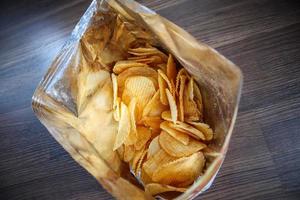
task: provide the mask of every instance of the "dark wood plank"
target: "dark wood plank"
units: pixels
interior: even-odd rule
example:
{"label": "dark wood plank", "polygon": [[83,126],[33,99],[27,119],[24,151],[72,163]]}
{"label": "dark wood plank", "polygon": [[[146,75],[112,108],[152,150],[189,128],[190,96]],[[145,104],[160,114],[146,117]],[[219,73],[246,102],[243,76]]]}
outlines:
{"label": "dark wood plank", "polygon": [[[244,85],[238,118],[227,157],[213,185],[208,191],[201,195],[201,199],[300,199],[300,88],[300,17],[300,7],[298,1],[288,0],[224,0],[155,0],[151,1],[139,0],[143,4],[155,10],[160,14],[186,29],[198,39],[212,46],[241,67],[244,74]],[[30,107],[32,93],[51,62],[90,3],[85,0],[63,0],[59,1],[49,0],[19,0],[11,1],[5,0],[1,2],[0,25],[0,187],[0,199],[26,200],[33,199],[113,199],[109,194],[57,144],[35,117]]]}

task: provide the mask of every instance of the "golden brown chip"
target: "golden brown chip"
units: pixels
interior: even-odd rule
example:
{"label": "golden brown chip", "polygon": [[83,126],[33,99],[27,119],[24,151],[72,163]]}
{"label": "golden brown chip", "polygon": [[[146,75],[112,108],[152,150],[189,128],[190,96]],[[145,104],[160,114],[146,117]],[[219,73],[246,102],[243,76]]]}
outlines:
{"label": "golden brown chip", "polygon": [[[192,77],[187,85],[186,89],[184,89],[183,99],[184,111],[184,116],[185,120],[190,121],[199,121],[200,119],[200,112],[198,109],[197,105],[194,100],[195,99],[190,99],[190,97],[193,97],[193,87],[190,87],[194,85],[193,84],[193,80]],[[192,83],[190,83],[191,81]]]}
{"label": "golden brown chip", "polygon": [[137,140],[137,136],[136,121],[136,98],[132,98],[128,106],[130,118],[131,129],[129,134],[128,135],[128,136],[124,143],[126,144],[124,145],[131,145],[135,144]]}
{"label": "golden brown chip", "polygon": [[167,87],[167,83],[162,77],[159,73],[158,76],[158,81],[160,96],[160,100],[163,105],[168,105],[168,101],[167,96],[165,91]]}
{"label": "golden brown chip", "polygon": [[183,157],[176,160],[159,166],[153,173],[152,177],[153,181],[163,184],[175,186],[180,185],[183,187],[183,183],[187,186],[194,182],[194,181],[202,172],[205,163],[205,159],[202,152],[197,152],[187,157]]}
{"label": "golden brown chip", "polygon": [[156,154],[161,148],[159,144],[159,136],[155,137],[150,143],[148,149],[147,159],[148,159],[153,156],[157,155]]}
{"label": "golden brown chip", "polygon": [[169,110],[167,111],[162,112],[162,116],[161,114],[162,119],[164,119],[164,120],[172,122],[171,112]]}
{"label": "golden brown chip", "polygon": [[190,77],[188,73],[185,69],[186,68],[181,68],[177,74],[176,79],[176,85],[175,89],[177,94],[179,94],[180,81],[180,77],[182,76],[186,76],[189,80]]}
{"label": "golden brown chip", "polygon": [[151,65],[149,64],[154,64],[158,65],[156,64],[161,64],[163,61],[161,57],[154,55],[153,56],[144,58],[139,58],[139,59],[137,58],[133,60],[140,63],[148,64]]}
{"label": "golden brown chip", "polygon": [[179,95],[179,119],[180,121],[184,121],[184,100],[183,102],[184,98],[183,96],[184,94],[184,90],[186,78],[186,76],[181,76],[180,79]]}
{"label": "golden brown chip", "polygon": [[159,117],[143,117],[141,121],[142,121],[142,122],[145,126],[150,127],[154,130],[156,130],[154,131],[160,130],[160,124],[162,121],[163,120]]}
{"label": "golden brown chip", "polygon": [[175,87],[164,72],[162,70],[158,70],[158,73],[165,82],[166,82],[169,89],[172,95],[175,97]]}
{"label": "golden brown chip", "polygon": [[177,72],[176,65],[174,61],[173,57],[170,53],[169,56],[167,64],[167,77],[169,78],[170,82],[173,82],[174,83],[176,79]]}
{"label": "golden brown chip", "polygon": [[113,72],[117,74],[119,74],[129,68],[136,67],[148,67],[148,65],[143,63],[139,63],[135,61],[127,60],[124,60],[120,61],[116,62],[116,63],[113,68]]}
{"label": "golden brown chip", "polygon": [[142,165],[145,160],[145,159],[147,155],[148,150],[146,148],[143,152],[143,153],[140,158],[137,164],[135,172],[136,175],[140,175],[142,170]]}
{"label": "golden brown chip", "polygon": [[140,179],[143,185],[145,185],[149,183],[153,182],[151,178],[145,171],[143,167],[143,163],[141,167],[140,171],[141,169]]}
{"label": "golden brown chip", "polygon": [[137,137],[138,137],[136,142],[135,145],[135,149],[138,150],[142,149],[146,144],[151,137],[151,131],[150,129],[143,126],[138,126],[137,129]]}
{"label": "golden brown chip", "polygon": [[125,162],[129,162],[133,159],[135,152],[135,150],[134,145],[124,145],[124,160]]}
{"label": "golden brown chip", "polygon": [[130,132],[131,128],[130,123],[130,117],[128,109],[126,105],[122,102],[121,103],[121,113],[118,130],[114,146],[113,150],[115,150],[117,149],[123,144],[127,137]]}
{"label": "golden brown chip", "polygon": [[196,82],[194,82],[194,86],[193,90],[194,88],[194,93],[195,101],[197,105],[199,111],[201,115],[200,118],[200,120],[203,120],[203,104],[201,92]]}
{"label": "golden brown chip", "polygon": [[147,116],[152,117],[160,116],[162,112],[166,110],[168,107],[162,104],[160,100],[160,94],[159,89],[154,95],[152,98],[145,107],[142,115],[143,117]]}
{"label": "golden brown chip", "polygon": [[141,119],[144,108],[150,100],[155,93],[156,91],[152,81],[149,78],[141,76],[134,76],[127,79],[125,85],[124,91],[122,95],[122,101],[123,101],[127,104],[129,104],[132,98],[136,98],[137,103],[136,106],[137,117],[137,121]]}
{"label": "golden brown chip", "polygon": [[136,171],[139,160],[140,160],[145,152],[146,152],[148,151],[144,148],[143,148],[139,150],[136,150],[135,152],[133,158],[130,163],[131,170],[136,174]]}
{"label": "golden brown chip", "polygon": [[185,145],[180,142],[173,137],[171,135],[164,131],[163,130],[159,136],[159,143],[162,148],[170,155],[176,157],[181,157],[188,156],[192,154],[201,150],[207,146],[203,143],[191,138],[188,144],[189,145]]}
{"label": "golden brown chip", "polygon": [[123,71],[123,72],[119,74],[117,78],[118,86],[121,91],[122,92],[125,85],[126,80],[130,77],[137,76],[149,77],[150,79],[153,83],[156,89],[157,87],[158,89],[157,76],[158,76],[157,72],[153,69],[149,67],[132,67],[134,68],[129,68]]}
{"label": "golden brown chip", "polygon": [[156,153],[155,155],[150,157],[143,165],[143,169],[147,174],[150,178],[152,177],[153,173],[159,166],[164,164],[167,163],[172,162],[170,161],[176,160],[176,157],[171,156],[164,151],[164,150],[160,148]]}
{"label": "golden brown chip", "polygon": [[190,125],[183,122],[177,121],[177,124],[170,123],[170,126],[175,129],[179,131],[181,131],[188,134],[196,139],[206,140],[205,135],[199,130]]}
{"label": "golden brown chip", "polygon": [[117,122],[118,121],[120,120],[121,110],[120,111],[121,105],[121,98],[117,97],[116,106],[114,110],[114,114],[113,112],[114,116],[114,118]]}
{"label": "golden brown chip", "polygon": [[166,91],[166,92],[170,108],[171,113],[171,117],[174,124],[175,123],[177,122],[177,116],[178,114],[176,102],[173,95],[171,93],[167,88]]}
{"label": "golden brown chip", "polygon": [[204,134],[207,141],[209,141],[213,139],[213,131],[209,126],[209,125],[204,123],[198,122],[187,122],[192,125],[193,125],[193,126]]}
{"label": "golden brown chip", "polygon": [[186,190],[186,188],[180,188],[167,185],[165,185],[157,183],[150,183],[146,185],[145,188],[146,193],[150,194],[150,195],[154,196],[161,193],[174,191],[177,192],[185,192]]}
{"label": "golden brown chip", "polygon": [[156,48],[152,47],[148,48],[142,47],[138,47],[140,48],[130,49],[129,48],[128,52],[133,55],[140,56],[151,56],[155,55],[159,56],[162,60],[164,62],[166,62],[168,58],[165,54]]}
{"label": "golden brown chip", "polygon": [[185,145],[188,145],[189,143],[189,135],[188,135],[184,133],[179,131],[172,128],[170,128],[172,127],[168,124],[172,122],[165,121],[161,123],[160,126],[161,129],[166,132],[170,135],[175,139],[181,143]]}
{"label": "golden brown chip", "polygon": [[112,73],[111,75],[113,90],[113,109],[116,109],[117,105],[118,101],[117,103],[118,91],[118,87],[116,75]]}

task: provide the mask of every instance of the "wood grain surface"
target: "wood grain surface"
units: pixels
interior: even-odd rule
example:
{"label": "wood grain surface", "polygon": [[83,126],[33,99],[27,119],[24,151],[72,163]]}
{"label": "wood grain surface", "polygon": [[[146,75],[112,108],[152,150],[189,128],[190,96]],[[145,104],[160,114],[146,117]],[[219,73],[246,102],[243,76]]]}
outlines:
{"label": "wood grain surface", "polygon": [[[224,200],[241,199],[300,199],[300,7],[296,0],[148,0],[141,0],[140,2],[184,28],[198,39],[215,48],[239,66],[244,74],[244,87],[237,121],[227,157],[212,187],[197,199],[220,199]],[[0,15],[0,200],[66,200],[79,200],[112,199],[110,195],[82,168],[74,161],[50,135],[34,115],[31,108],[31,97],[35,88],[51,62],[90,3],[90,0],[1,0]]]}

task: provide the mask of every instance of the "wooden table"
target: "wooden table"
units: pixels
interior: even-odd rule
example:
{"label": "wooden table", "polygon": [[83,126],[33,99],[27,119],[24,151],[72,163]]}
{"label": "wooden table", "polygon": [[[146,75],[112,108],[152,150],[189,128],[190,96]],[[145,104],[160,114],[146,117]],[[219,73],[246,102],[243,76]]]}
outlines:
{"label": "wooden table", "polygon": [[[184,28],[198,39],[212,46],[241,67],[244,74],[244,87],[237,121],[227,157],[211,189],[202,195],[202,199],[220,199],[224,200],[239,199],[300,199],[300,6],[294,1],[276,0],[154,0],[139,1]],[[31,97],[35,88],[51,62],[90,3],[90,0],[26,0],[1,0],[0,27],[0,200],[7,200],[37,199],[41,200],[90,199],[111,199],[110,195],[102,189],[95,180],[68,155],[56,141],[52,138],[34,115],[31,108]]]}

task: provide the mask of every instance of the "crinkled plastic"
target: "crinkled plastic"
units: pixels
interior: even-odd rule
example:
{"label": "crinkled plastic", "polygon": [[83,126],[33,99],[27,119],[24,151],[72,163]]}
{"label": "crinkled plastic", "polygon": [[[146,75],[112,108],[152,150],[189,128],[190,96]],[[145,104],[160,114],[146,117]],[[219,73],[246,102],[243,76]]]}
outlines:
{"label": "crinkled plastic", "polygon": [[176,58],[196,80],[200,86],[204,101],[204,112],[205,120],[216,132],[211,148],[219,152],[218,156],[208,162],[204,175],[198,178],[186,192],[176,197],[176,199],[192,199],[202,192],[209,188],[217,173],[224,159],[229,143],[236,118],[242,83],[242,74],[238,67],[221,55],[217,51],[198,41],[185,31],[171,22],[157,14],[153,11],[131,0],[94,0],[91,4],[74,29],[70,37],[51,65],[47,73],[37,88],[32,99],[32,107],[38,118],[47,128],[51,134],[77,162],[99,181],[103,187],[115,197],[119,199],[152,199],[131,175],[128,169],[122,165],[117,153],[112,150],[118,124],[114,120],[112,112],[112,84],[110,76],[112,66],[115,61],[126,58],[128,48],[134,45],[149,43],[173,54]]}

